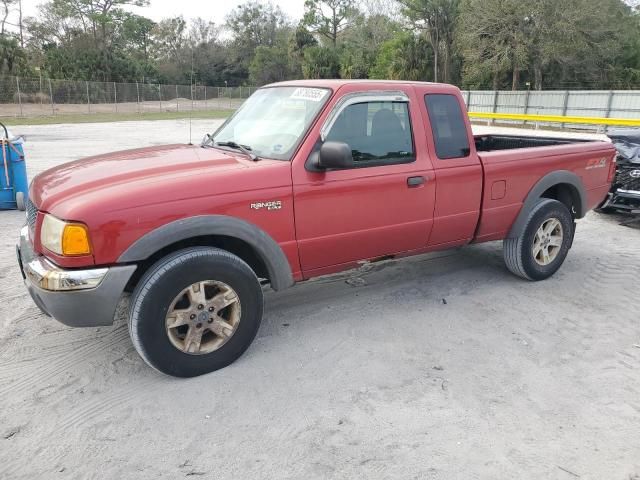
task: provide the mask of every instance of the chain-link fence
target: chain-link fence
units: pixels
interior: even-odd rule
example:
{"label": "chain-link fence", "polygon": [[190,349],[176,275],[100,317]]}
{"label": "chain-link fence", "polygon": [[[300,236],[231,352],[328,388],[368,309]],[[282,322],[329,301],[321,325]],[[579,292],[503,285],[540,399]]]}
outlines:
{"label": "chain-link fence", "polygon": [[[169,112],[176,112],[194,110],[234,110],[255,91],[257,87],[225,87],[194,85],[177,85],[78,81],[0,76],[0,117],[21,117],[50,116],[70,114]],[[536,114],[618,118],[640,118],[640,90],[584,91],[567,91],[462,91],[469,110],[475,112]],[[505,123],[524,123],[515,121]]]}
{"label": "chain-link fence", "polygon": [[71,114],[173,112],[196,110],[234,110],[255,91],[257,87],[223,87],[196,85],[177,85],[59,80],[43,78],[28,78],[9,76],[0,76],[0,117],[23,117],[50,116]]}

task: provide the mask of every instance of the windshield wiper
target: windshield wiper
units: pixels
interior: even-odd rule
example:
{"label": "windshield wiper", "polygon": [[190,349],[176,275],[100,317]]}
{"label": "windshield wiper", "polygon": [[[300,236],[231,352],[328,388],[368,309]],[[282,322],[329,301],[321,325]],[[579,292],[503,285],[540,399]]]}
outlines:
{"label": "windshield wiper", "polygon": [[259,158],[256,154],[252,152],[252,148],[250,146],[239,144],[233,141],[224,141],[222,142],[215,142],[214,145],[219,146],[228,147],[239,150],[246,155],[252,160],[255,161],[259,160]]}

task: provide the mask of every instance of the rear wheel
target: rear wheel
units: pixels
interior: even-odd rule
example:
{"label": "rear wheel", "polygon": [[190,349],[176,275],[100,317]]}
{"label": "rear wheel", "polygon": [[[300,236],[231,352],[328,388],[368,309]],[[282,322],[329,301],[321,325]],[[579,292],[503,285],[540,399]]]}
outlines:
{"label": "rear wheel", "polygon": [[503,254],[507,268],[516,275],[529,280],[543,280],[553,275],[560,267],[564,261],[572,244],[574,232],[574,223],[571,213],[563,203],[550,199],[540,199],[531,211],[524,229],[519,237],[505,239],[503,245]]}
{"label": "rear wheel", "polygon": [[143,276],[133,294],[129,322],[129,329],[134,346],[142,358],[152,367],[166,374],[181,377],[193,377],[225,367],[240,357],[252,342],[259,328],[263,309],[262,291],[256,275],[246,263],[239,258],[225,251],[213,248],[196,247],[176,252],[159,261]]}

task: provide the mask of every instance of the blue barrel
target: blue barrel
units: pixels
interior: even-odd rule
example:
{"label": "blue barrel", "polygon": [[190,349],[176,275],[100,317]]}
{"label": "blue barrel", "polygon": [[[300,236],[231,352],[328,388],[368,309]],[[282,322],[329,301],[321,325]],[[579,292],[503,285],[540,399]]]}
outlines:
{"label": "blue barrel", "polygon": [[[18,138],[10,139],[6,127],[3,132],[0,129],[0,209],[17,209],[24,210],[28,194],[28,183],[22,138]],[[1,138],[3,133],[6,138]]]}

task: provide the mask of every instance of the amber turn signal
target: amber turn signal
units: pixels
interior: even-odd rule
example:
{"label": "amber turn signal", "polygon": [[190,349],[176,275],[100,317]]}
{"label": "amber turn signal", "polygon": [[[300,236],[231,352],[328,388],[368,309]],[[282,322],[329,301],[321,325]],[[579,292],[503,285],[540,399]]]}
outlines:
{"label": "amber turn signal", "polygon": [[66,256],[87,255],[91,253],[91,249],[87,230],[85,226],[80,224],[67,224],[64,228],[62,238],[62,254]]}

